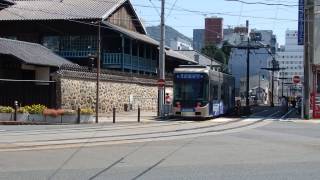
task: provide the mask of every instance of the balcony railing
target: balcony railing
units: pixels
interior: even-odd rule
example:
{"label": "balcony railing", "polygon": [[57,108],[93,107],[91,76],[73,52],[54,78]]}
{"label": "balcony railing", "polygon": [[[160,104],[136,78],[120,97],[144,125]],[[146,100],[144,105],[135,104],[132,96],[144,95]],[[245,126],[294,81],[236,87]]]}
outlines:
{"label": "balcony railing", "polygon": [[83,58],[88,57],[89,54],[95,54],[96,52],[95,50],[79,51],[73,50],[75,51],[69,50],[61,50],[57,52],[56,53],[63,57],[68,58]]}
{"label": "balcony railing", "polygon": [[[102,60],[103,67],[108,68],[118,68],[122,69],[123,68],[128,70],[133,69],[131,70],[142,71],[147,72],[156,73],[156,67],[157,65],[156,60],[148,59],[140,57],[134,56],[131,57],[129,54],[115,53],[104,53],[103,56],[103,62]],[[124,62],[123,60],[124,57]]]}
{"label": "balcony railing", "polygon": [[[142,71],[152,73],[156,73],[157,63],[157,61],[153,59],[149,59],[135,56],[130,56],[129,54],[115,53],[103,53],[102,56],[102,64],[104,68],[124,69],[129,70]],[[97,52],[95,51],[89,50],[87,51],[63,51],[55,52],[58,54],[63,57],[68,58],[87,58],[90,54],[94,54]]]}

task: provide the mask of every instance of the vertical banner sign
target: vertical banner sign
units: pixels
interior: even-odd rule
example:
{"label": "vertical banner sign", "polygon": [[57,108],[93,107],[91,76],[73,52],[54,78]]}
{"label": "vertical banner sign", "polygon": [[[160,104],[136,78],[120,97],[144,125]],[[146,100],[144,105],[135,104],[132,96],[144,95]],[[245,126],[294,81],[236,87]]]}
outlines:
{"label": "vertical banner sign", "polygon": [[298,45],[304,45],[304,19],[305,19],[304,14],[305,14],[304,11],[304,1],[306,0],[299,0],[299,8],[298,23]]}

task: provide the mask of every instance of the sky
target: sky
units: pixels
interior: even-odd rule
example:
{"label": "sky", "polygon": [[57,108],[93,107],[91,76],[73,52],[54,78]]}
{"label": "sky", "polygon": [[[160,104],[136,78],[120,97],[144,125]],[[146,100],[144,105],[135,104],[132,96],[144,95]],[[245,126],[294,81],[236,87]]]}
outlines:
{"label": "sky", "polygon": [[[204,28],[204,21],[205,17],[211,17],[215,16],[224,18],[224,28],[237,26],[241,25],[245,25],[246,20],[249,20],[250,29],[269,30],[273,30],[277,37],[277,40],[280,45],[284,44],[285,40],[285,31],[288,29],[293,30],[297,30],[298,26],[298,6],[275,6],[256,4],[253,5],[240,3],[235,1],[217,0],[166,0],[166,8],[165,12],[166,16],[166,25],[172,26],[175,29],[189,37],[193,37],[193,29],[199,29]],[[131,1],[139,16],[144,21],[145,26],[158,25],[160,24],[160,12],[161,0],[131,0]],[[256,2],[297,5],[299,0],[243,0],[246,2]],[[193,10],[198,12],[189,12]]]}

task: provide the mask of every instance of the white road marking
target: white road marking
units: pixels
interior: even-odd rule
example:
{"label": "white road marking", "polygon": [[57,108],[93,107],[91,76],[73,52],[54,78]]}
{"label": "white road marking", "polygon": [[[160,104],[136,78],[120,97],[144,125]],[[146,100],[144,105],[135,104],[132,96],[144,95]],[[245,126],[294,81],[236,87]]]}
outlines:
{"label": "white road marking", "polygon": [[289,115],[291,113],[292,113],[293,110],[294,110],[296,109],[292,109],[291,110],[281,117],[280,119],[285,119],[285,117]]}

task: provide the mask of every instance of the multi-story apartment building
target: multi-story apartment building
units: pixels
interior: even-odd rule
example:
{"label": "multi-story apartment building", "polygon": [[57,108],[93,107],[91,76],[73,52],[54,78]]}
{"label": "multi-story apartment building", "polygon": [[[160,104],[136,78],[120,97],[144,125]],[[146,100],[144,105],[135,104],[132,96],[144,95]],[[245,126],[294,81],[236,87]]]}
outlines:
{"label": "multi-story apartment building", "polygon": [[245,27],[237,27],[233,28],[230,28],[222,30],[224,31],[223,35],[224,33],[223,41],[227,41],[229,43],[233,45],[237,45],[244,41],[244,38],[248,36],[248,32],[247,32],[243,30],[247,28]]}
{"label": "multi-story apartment building", "polygon": [[205,44],[218,44],[222,42],[223,38],[223,18],[216,17],[212,17],[210,18],[206,18],[205,21]]}
{"label": "multi-story apartment building", "polygon": [[[302,81],[303,81],[304,73],[303,62],[304,52],[304,48],[302,45],[298,45],[298,32],[295,30],[287,30],[286,33],[285,45],[281,47],[277,53],[276,58],[279,63],[281,69],[282,68],[286,68],[277,73],[277,74],[280,79],[278,88],[278,92],[279,96],[285,95],[286,96],[301,96],[302,94],[301,84],[296,85],[294,84],[290,84],[294,81],[291,79],[295,76],[299,76],[301,80]],[[282,88],[282,83],[284,84],[283,89]]]}
{"label": "multi-story apartment building", "polygon": [[194,29],[193,32],[193,46],[194,50],[198,51],[202,51],[201,50],[204,46],[205,30],[203,29]]}

